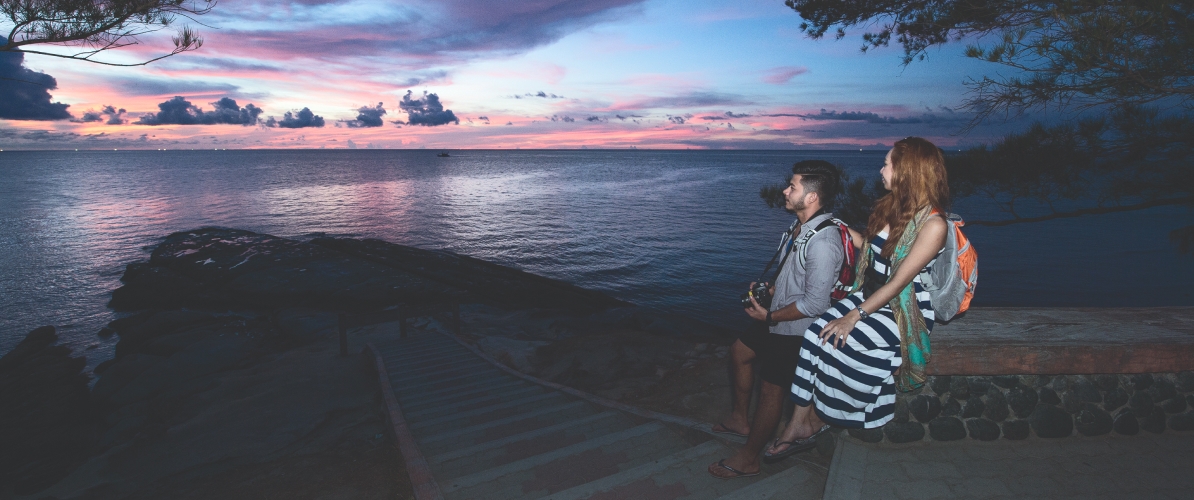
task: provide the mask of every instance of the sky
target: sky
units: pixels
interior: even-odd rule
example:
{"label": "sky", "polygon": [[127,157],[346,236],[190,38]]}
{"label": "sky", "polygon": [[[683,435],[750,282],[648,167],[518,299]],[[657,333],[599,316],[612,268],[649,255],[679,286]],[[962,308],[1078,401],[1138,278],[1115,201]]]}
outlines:
{"label": "sky", "polygon": [[925,60],[902,66],[899,46],[861,53],[861,29],[839,41],[808,39],[799,32],[800,17],[780,0],[342,0],[223,0],[196,22],[179,19],[175,25],[134,45],[96,56],[108,62],[137,63],[169,52],[172,30],[189,22],[205,40],[201,48],[138,67],[112,67],[33,54],[0,54],[0,110],[0,149],[479,148],[878,149],[910,135],[924,136],[946,149],[990,142],[1025,125],[1027,118],[993,122],[964,130],[971,117],[961,106],[966,97],[965,80],[999,72],[1002,68],[963,57],[964,42],[930,50]]}

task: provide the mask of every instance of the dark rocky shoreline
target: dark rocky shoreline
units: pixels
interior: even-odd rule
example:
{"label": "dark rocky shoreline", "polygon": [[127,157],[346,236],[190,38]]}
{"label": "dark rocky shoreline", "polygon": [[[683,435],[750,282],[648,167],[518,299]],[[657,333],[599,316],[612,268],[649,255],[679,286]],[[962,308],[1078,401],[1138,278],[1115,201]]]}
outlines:
{"label": "dark rocky shoreline", "polygon": [[[510,368],[635,406],[709,422],[725,417],[730,396],[724,358],[735,332],[680,316],[635,306],[591,290],[468,257],[371,240],[328,238],[298,241],[233,229],[204,228],[169,235],[145,261],[129,265],[110,305],[124,314],[99,333],[120,336],[114,355],[87,374],[85,360],[57,344],[53,327],[38,328],[0,362],[0,498],[106,499],[110,498],[313,497],[390,498],[410,495],[402,462],[389,439],[372,360],[339,355],[338,332],[345,329],[352,354],[369,341],[400,334],[403,328],[452,331]],[[848,432],[863,441],[986,440],[1189,431],[1194,424],[1194,373],[1103,375],[936,376],[918,392],[899,396],[895,420],[882,429]],[[831,445],[805,457],[827,466]]]}
{"label": "dark rocky shoreline", "polygon": [[[370,326],[410,317],[412,324],[449,320],[453,310],[461,311],[465,337],[509,365],[562,383],[624,399],[646,398],[674,372],[717,360],[733,337],[722,328],[641,308],[597,292],[468,257],[369,240],[321,238],[303,242],[233,229],[204,228],[168,235],[146,261],[129,265],[109,305],[129,315],[110,323],[100,334],[119,336],[114,358],[98,364],[90,391],[84,361],[56,344],[52,327],[37,329],[0,361],[0,400],[6,446],[0,451],[0,498],[200,498],[221,490],[214,479],[254,468],[277,474],[305,475],[293,467],[330,467],[310,457],[334,457],[334,462],[368,461],[375,473],[348,483],[329,480],[307,484],[295,477],[284,483],[303,497],[321,491],[366,498],[404,496],[400,461],[389,447],[373,374],[356,356],[339,357],[336,339],[340,316],[346,318],[355,336],[371,331]],[[271,484],[271,493],[283,485],[242,473],[248,497],[255,485]]]}

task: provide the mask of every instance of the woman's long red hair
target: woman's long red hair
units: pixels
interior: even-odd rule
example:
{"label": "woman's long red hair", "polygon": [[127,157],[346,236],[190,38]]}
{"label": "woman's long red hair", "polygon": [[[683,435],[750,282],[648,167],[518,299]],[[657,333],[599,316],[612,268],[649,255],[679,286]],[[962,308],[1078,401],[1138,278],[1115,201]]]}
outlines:
{"label": "woman's long red hair", "polygon": [[949,206],[949,189],[943,154],[939,148],[923,138],[910,137],[896,142],[891,152],[892,174],[891,191],[876,202],[868,221],[868,242],[885,227],[891,228],[881,252],[884,257],[890,257],[910,221],[921,208],[930,206],[944,213]]}

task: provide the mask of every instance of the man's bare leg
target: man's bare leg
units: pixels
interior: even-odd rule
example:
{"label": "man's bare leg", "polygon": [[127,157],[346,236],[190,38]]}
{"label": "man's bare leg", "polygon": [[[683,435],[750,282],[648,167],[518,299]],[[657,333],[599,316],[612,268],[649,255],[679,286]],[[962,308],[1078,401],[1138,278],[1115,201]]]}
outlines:
{"label": "man's bare leg", "polygon": [[754,383],[753,370],[753,362],[756,357],[756,353],[737,339],[731,347],[730,352],[729,374],[731,389],[732,408],[730,416],[718,425],[727,430],[745,435],[749,434],[752,427],[748,415],[750,399]]}
{"label": "man's bare leg", "polygon": [[[791,418],[778,440],[781,443],[785,443],[794,441],[798,439],[806,439],[822,429],[825,424],[819,417],[814,410],[811,403],[807,406],[802,406],[796,405]],[[769,446],[766,452],[773,454],[784,451],[788,448],[789,444],[780,444],[779,446]]]}
{"label": "man's bare leg", "polygon": [[[761,387],[759,400],[746,444],[741,447],[736,454],[722,461],[725,465],[743,473],[752,474],[760,471],[760,453],[771,439],[782,416],[783,400],[785,388],[763,381]],[[708,471],[713,475],[726,478],[735,477],[734,473],[716,463],[709,465]]]}

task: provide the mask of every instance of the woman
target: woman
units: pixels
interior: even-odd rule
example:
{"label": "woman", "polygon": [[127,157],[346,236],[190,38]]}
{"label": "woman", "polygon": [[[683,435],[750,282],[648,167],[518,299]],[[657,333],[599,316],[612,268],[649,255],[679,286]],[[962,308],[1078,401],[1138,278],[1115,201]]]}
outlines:
{"label": "woman", "polygon": [[791,396],[798,406],[782,435],[765,451],[768,457],[781,457],[816,446],[812,437],[833,425],[848,428],[876,428],[892,420],[897,387],[905,392],[924,384],[924,366],[929,357],[928,336],[935,320],[928,293],[921,288],[919,273],[930,266],[945,244],[947,225],[943,217],[948,203],[948,187],[942,151],[925,139],[911,137],[898,141],[887,155],[881,173],[884,187],[890,192],[875,203],[864,237],[851,229],[857,248],[868,242],[859,261],[854,293],[835,304],[805,331]]}

